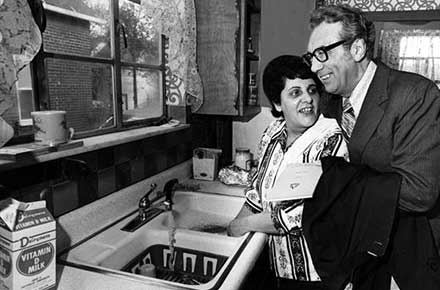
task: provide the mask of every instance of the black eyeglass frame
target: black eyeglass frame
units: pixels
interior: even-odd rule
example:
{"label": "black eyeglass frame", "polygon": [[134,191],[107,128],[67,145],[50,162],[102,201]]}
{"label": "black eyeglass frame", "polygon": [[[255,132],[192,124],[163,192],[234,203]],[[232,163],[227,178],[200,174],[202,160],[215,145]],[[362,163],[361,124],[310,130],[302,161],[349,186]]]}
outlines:
{"label": "black eyeglass frame", "polygon": [[[326,46],[322,46],[317,48],[312,52],[308,52],[303,55],[302,56],[303,61],[310,67],[312,66],[312,58],[315,57],[318,61],[322,63],[328,60],[328,51],[329,51],[339,46],[348,42],[350,40],[341,40]],[[325,57],[320,59],[317,55],[322,55]],[[318,52],[322,52],[321,54],[317,54]]]}

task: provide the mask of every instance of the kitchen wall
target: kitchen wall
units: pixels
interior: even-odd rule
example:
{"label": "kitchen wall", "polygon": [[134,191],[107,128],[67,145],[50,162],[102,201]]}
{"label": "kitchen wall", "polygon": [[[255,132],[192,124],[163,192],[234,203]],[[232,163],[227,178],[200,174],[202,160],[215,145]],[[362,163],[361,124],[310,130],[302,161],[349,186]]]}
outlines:
{"label": "kitchen wall", "polygon": [[256,149],[262,133],[268,124],[273,118],[270,112],[270,106],[262,90],[261,73],[268,62],[275,57],[284,54],[293,54],[300,55],[305,52],[308,39],[310,32],[308,24],[309,15],[315,6],[315,1],[307,0],[278,0],[274,1],[262,1],[261,16],[260,65],[259,85],[260,101],[263,106],[261,113],[247,122],[233,122],[233,153],[236,147],[246,147],[250,148],[252,153],[256,154]]}
{"label": "kitchen wall", "polygon": [[[190,121],[192,128],[170,134],[162,135],[74,156],[70,159],[84,161],[87,165],[71,160],[56,160],[1,172],[0,177],[0,199],[11,196],[24,201],[38,200],[43,197],[48,201],[48,206],[54,215],[58,216],[89,203],[191,158],[193,148],[199,146],[221,148],[226,148],[222,155],[223,165],[230,161],[233,153],[228,148],[243,146],[250,147],[254,153],[259,139],[263,130],[272,119],[267,101],[261,96],[264,108],[259,115],[247,122],[234,122],[232,127],[229,119],[200,116]],[[274,57],[287,53],[301,54],[305,50],[308,33],[307,17],[314,6],[314,1],[306,0],[278,0],[276,1],[262,1],[261,61],[261,69]],[[233,137],[229,134],[233,130]]]}
{"label": "kitchen wall", "polygon": [[181,163],[192,157],[193,135],[194,131],[190,128],[150,137],[140,140],[101,149],[64,158],[0,172],[0,200],[9,196],[21,201],[32,201],[45,199],[49,210],[56,217],[92,202]]}

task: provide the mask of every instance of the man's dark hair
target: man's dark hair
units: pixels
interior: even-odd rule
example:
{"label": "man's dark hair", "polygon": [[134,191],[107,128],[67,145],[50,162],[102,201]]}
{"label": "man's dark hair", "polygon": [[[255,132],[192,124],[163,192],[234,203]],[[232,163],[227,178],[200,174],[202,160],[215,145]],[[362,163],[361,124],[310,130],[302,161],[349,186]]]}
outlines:
{"label": "man's dark hair", "polygon": [[362,39],[366,42],[367,51],[366,55],[368,59],[373,58],[375,38],[375,30],[373,22],[368,20],[363,12],[356,8],[340,4],[342,5],[335,5],[323,6],[313,11],[310,18],[310,25],[312,29],[324,22],[327,23],[334,23],[341,22],[342,24],[341,40],[349,40],[346,45],[348,47],[357,39]]}

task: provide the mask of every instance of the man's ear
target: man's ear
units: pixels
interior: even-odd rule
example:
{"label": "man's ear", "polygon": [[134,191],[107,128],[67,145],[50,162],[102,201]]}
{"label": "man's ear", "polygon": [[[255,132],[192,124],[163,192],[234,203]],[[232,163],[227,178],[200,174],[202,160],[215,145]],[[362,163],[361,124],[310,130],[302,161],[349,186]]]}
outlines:
{"label": "man's ear", "polygon": [[367,51],[367,47],[365,42],[363,39],[357,38],[352,44],[350,50],[351,55],[352,53],[353,58],[356,62],[360,62],[361,61],[365,58]]}

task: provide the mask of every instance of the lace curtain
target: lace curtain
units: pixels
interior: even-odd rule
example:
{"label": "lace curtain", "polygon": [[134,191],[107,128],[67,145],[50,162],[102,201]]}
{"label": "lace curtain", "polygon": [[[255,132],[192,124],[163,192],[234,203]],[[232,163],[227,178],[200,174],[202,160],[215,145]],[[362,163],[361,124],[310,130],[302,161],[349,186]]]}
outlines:
{"label": "lace curtain", "polygon": [[196,20],[194,0],[142,0],[141,5],[146,18],[146,22],[153,24],[152,27],[161,27],[160,32],[168,37],[169,43],[166,50],[167,66],[166,82],[167,84],[167,104],[181,106],[188,104],[193,112],[197,111],[203,103],[203,94],[201,80],[198,71],[196,61]]}
{"label": "lace curtain", "polygon": [[17,74],[23,67],[30,63],[39,50],[41,45],[41,35],[38,27],[33,19],[31,10],[28,4],[27,0],[2,0],[0,7],[0,76],[0,116],[4,114],[7,110],[13,106],[17,99],[12,92],[14,84],[17,80]]}
{"label": "lace curtain", "polygon": [[408,30],[401,30],[395,29],[393,30],[385,30],[381,32],[378,51],[378,55],[382,61],[394,68],[418,73],[439,83],[440,83],[440,30],[422,30],[418,29]]}

